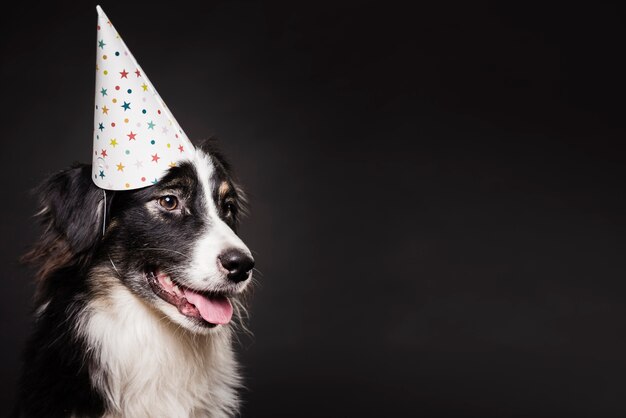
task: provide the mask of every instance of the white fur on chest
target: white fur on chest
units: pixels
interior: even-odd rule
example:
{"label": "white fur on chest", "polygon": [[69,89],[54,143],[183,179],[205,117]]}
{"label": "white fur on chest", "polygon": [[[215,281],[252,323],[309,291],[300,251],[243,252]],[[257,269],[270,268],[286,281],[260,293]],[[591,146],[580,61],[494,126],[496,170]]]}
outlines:
{"label": "white fur on chest", "polygon": [[239,383],[237,366],[231,346],[230,329],[223,329],[205,336],[193,334],[179,327],[146,305],[118,282],[106,296],[91,302],[83,321],[79,326],[79,331],[87,340],[97,363],[90,368],[92,384],[106,394],[107,408],[106,417],[169,417],[226,417],[234,415],[239,407],[235,389]]}

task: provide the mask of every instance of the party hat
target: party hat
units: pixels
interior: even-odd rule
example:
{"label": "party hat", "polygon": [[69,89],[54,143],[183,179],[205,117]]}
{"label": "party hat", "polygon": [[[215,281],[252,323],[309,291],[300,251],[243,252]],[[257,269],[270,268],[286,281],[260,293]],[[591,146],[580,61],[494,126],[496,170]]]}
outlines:
{"label": "party hat", "polygon": [[195,148],[189,140],[101,8],[97,6],[98,17],[95,109],[93,147],[93,180],[98,187],[109,190],[129,190],[149,186],[158,182],[167,170],[185,159],[189,159]]}

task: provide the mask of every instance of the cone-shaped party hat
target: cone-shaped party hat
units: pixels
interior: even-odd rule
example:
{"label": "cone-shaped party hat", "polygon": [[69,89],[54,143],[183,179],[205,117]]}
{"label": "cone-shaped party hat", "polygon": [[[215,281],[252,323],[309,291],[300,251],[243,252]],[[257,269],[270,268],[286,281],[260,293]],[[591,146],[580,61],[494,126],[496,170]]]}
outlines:
{"label": "cone-shaped party hat", "polygon": [[157,182],[170,167],[185,159],[189,159],[194,151],[193,146],[101,8],[98,6],[96,85],[93,149],[93,180],[98,187],[109,190],[129,190],[149,186]]}

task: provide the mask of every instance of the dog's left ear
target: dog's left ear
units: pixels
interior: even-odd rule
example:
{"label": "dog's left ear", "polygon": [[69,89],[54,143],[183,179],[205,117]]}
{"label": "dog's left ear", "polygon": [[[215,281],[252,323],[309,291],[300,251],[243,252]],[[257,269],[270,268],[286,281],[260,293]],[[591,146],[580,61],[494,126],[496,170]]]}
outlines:
{"label": "dog's left ear", "polygon": [[91,249],[102,235],[102,220],[106,210],[104,206],[104,191],[96,186],[91,179],[91,166],[82,164],[60,172],[52,176],[43,183],[39,189],[40,202],[42,207],[41,212],[47,227],[53,228],[57,234],[65,239],[72,253],[77,254]]}
{"label": "dog's left ear", "polygon": [[91,165],[76,165],[71,168],[52,175],[39,186],[37,193],[40,201],[39,220],[44,229],[41,237],[30,251],[22,257],[22,261],[38,265],[39,269],[37,276],[39,280],[43,280],[55,271],[71,264],[81,265],[90,258],[102,234],[102,220],[106,212],[104,191],[96,186],[91,179]]}
{"label": "dog's left ear", "polygon": [[81,164],[54,174],[42,183],[37,190],[40,202],[40,208],[39,215],[46,231],[43,235],[56,235],[55,239],[64,241],[74,255],[87,251],[93,247],[102,234],[102,221],[105,210],[104,205],[104,192],[94,184],[91,178],[91,165]]}

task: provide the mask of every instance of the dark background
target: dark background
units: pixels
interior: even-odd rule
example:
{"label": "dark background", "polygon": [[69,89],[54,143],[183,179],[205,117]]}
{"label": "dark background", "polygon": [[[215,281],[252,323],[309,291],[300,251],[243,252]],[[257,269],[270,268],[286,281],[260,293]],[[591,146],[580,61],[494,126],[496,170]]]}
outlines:
{"label": "dark background", "polygon": [[[625,151],[624,14],[613,6],[505,5],[470,2],[412,6],[363,0],[356,2],[101,2],[104,9],[191,139],[217,134],[251,196],[252,212],[241,233],[256,255],[260,274],[249,323],[255,337],[242,336],[239,350],[246,378],[243,417],[370,417],[393,416],[453,417],[626,417],[626,380]],[[13,401],[19,353],[28,332],[32,272],[16,261],[39,234],[32,218],[36,200],[27,192],[47,175],[76,161],[90,162],[94,88],[96,2],[54,4],[50,1],[13,3],[2,11],[2,135],[0,153],[1,216],[0,279],[2,409]]]}

